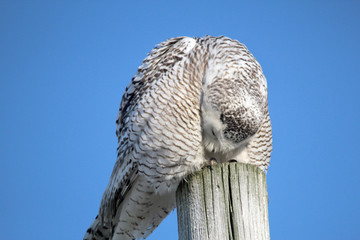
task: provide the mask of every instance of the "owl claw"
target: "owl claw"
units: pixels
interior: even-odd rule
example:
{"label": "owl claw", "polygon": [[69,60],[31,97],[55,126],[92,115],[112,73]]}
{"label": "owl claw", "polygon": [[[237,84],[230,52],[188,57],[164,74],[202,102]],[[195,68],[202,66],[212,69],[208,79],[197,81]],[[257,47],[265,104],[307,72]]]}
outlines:
{"label": "owl claw", "polygon": [[204,167],[208,167],[212,168],[212,166],[218,164],[218,160],[217,162],[216,158],[212,158],[214,157],[211,158],[205,162]]}
{"label": "owl claw", "polygon": [[219,162],[215,159],[217,158],[210,158],[208,161],[207,165],[214,165],[218,163]]}
{"label": "owl claw", "polygon": [[234,159],[230,159],[228,162],[231,163],[236,162],[238,161]]}

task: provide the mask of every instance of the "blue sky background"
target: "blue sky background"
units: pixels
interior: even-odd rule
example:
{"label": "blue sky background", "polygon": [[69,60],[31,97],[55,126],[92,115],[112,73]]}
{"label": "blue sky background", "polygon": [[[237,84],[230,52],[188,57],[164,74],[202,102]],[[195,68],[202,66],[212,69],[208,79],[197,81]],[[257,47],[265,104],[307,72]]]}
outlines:
{"label": "blue sky background", "polygon": [[[174,36],[224,35],[243,42],[259,61],[268,80],[270,113],[273,126],[274,150],[268,175],[270,230],[272,239],[282,240],[325,239],[360,239],[360,195],[359,154],[360,78],[360,4],[355,1],[205,1],[1,1],[0,6],[0,172],[0,227],[2,239],[80,239],[96,215],[102,194],[108,182],[116,156],[115,119],[124,89],[148,52],[158,43]],[[175,210],[148,239],[178,239]]]}

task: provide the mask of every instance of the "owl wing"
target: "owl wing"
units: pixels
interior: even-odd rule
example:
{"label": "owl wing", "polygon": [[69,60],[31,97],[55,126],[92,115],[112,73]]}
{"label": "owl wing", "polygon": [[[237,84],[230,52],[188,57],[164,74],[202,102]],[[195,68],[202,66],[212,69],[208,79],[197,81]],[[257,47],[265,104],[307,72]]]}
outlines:
{"label": "owl wing", "polygon": [[[183,176],[190,172],[190,168],[200,167],[200,161],[197,165],[194,161],[200,148],[201,138],[199,102],[201,90],[201,76],[196,76],[188,68],[194,67],[192,57],[197,57],[191,52],[196,44],[196,40],[192,38],[180,37],[167,40],[150,52],[126,89],[121,102],[118,116],[116,121],[117,127],[116,134],[118,138],[118,156],[108,186],[102,198],[99,214],[104,222],[112,222],[116,215],[119,215],[119,211],[124,211],[122,204],[125,198],[130,194],[131,190],[138,179],[142,179],[141,187],[145,191],[154,191],[158,194],[176,190],[177,184]],[[144,188],[143,184],[152,185]]]}
{"label": "owl wing", "polygon": [[249,157],[251,164],[259,166],[259,168],[266,172],[268,167],[270,163],[271,154],[272,150],[272,131],[270,117],[268,111],[266,107],[266,114],[259,129],[252,138],[247,147]]}

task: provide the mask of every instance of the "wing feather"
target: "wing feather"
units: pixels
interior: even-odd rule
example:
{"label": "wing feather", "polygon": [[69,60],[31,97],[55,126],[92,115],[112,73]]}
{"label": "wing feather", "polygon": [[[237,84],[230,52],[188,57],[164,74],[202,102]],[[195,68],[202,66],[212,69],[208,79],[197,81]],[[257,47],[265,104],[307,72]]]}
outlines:
{"label": "wing feather", "polygon": [[[190,86],[191,79],[180,78],[188,73],[176,65],[190,63],[189,54],[195,45],[195,39],[184,37],[178,37],[166,41],[160,44],[150,52],[125,90],[120,106],[116,122],[116,133],[118,140],[118,156],[107,188],[102,199],[99,214],[104,223],[111,222],[121,209],[121,204],[127,196],[139,175],[143,175],[153,180],[155,189],[159,189],[161,184],[156,185],[156,180],[161,176],[166,179],[168,173],[162,170],[166,167],[175,168],[170,174],[185,174],[181,168],[182,163],[188,158],[194,158],[189,150],[198,151],[201,139],[200,122],[200,112],[187,111],[187,109],[198,108],[200,99],[201,79],[197,79],[198,87]],[[170,110],[180,106],[183,110],[174,113],[173,119],[181,119],[182,123],[171,123],[176,128],[168,129]],[[192,143],[188,144],[185,140],[176,141],[174,136],[174,135],[181,134]],[[182,116],[184,109],[188,116]],[[167,182],[166,186],[172,185]],[[169,162],[170,158],[174,162]],[[188,98],[193,99],[189,102]],[[185,156],[190,153],[190,156]]]}

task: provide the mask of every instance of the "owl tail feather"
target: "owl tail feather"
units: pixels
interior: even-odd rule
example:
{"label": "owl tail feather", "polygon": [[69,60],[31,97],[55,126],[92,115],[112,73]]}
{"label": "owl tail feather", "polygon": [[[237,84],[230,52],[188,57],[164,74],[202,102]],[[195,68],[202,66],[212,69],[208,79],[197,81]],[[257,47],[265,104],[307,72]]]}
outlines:
{"label": "owl tail feather", "polygon": [[90,227],[88,229],[86,232],[84,237],[83,240],[109,240],[110,236],[110,231],[109,227],[101,223],[100,219],[97,216]]}

